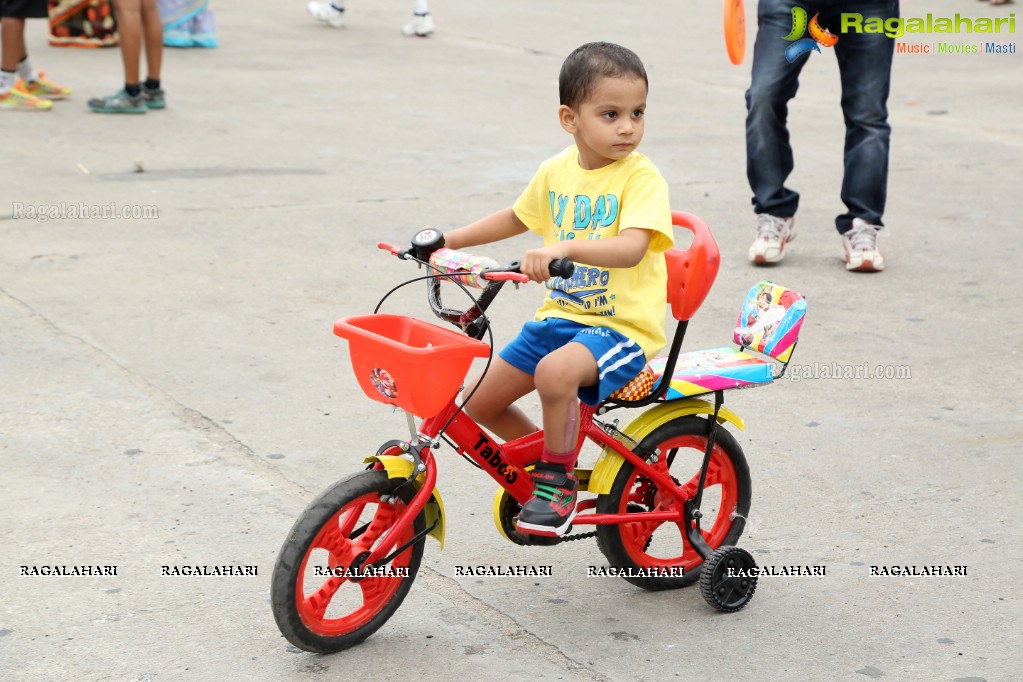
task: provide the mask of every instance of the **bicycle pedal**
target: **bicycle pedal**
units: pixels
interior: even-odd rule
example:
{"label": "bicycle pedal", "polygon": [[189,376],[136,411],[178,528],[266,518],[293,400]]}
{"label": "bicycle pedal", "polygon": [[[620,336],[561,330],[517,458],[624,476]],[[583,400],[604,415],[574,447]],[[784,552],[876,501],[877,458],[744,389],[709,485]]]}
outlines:
{"label": "bicycle pedal", "polygon": [[524,544],[531,546],[552,546],[561,543],[565,539],[564,537],[531,535],[523,535],[525,542]]}

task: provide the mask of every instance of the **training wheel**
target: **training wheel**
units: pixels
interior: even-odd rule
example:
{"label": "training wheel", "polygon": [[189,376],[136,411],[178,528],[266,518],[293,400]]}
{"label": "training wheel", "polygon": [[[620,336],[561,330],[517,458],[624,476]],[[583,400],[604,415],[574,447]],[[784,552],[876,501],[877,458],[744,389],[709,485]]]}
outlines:
{"label": "training wheel", "polygon": [[745,550],[734,546],[722,546],[713,552],[703,565],[699,582],[702,595],[711,606],[722,612],[735,612],[745,607],[752,597],[757,585],[757,566],[751,554]]}

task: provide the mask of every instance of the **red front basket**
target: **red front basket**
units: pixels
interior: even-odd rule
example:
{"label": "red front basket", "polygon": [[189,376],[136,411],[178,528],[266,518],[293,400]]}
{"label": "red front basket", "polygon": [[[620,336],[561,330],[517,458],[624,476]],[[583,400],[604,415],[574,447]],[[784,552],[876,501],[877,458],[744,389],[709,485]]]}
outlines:
{"label": "red front basket", "polygon": [[334,324],[334,333],[348,340],[353,369],[363,391],[372,399],[397,406],[421,418],[434,416],[455,397],[474,358],[488,356],[491,348],[485,343],[430,323],[399,315],[376,314],[341,318]]}

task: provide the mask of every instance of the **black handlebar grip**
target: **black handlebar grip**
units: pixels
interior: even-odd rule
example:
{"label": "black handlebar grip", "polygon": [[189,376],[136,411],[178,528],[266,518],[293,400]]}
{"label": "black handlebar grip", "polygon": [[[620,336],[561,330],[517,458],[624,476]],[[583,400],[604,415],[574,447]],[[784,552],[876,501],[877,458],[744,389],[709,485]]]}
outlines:
{"label": "black handlebar grip", "polygon": [[552,277],[560,277],[566,279],[572,278],[575,268],[575,264],[571,259],[567,258],[561,258],[563,259],[551,261],[549,265],[549,271]]}

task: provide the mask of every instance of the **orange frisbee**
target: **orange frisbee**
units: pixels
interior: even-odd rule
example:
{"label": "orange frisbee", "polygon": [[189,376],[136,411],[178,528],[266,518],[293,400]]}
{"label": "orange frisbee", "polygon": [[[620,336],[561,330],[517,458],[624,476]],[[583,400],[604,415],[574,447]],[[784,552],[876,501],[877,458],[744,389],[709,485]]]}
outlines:
{"label": "orange frisbee", "polygon": [[744,60],[746,44],[746,30],[744,6],[744,0],[723,0],[723,26],[725,42],[730,61],[735,65],[741,64]]}

